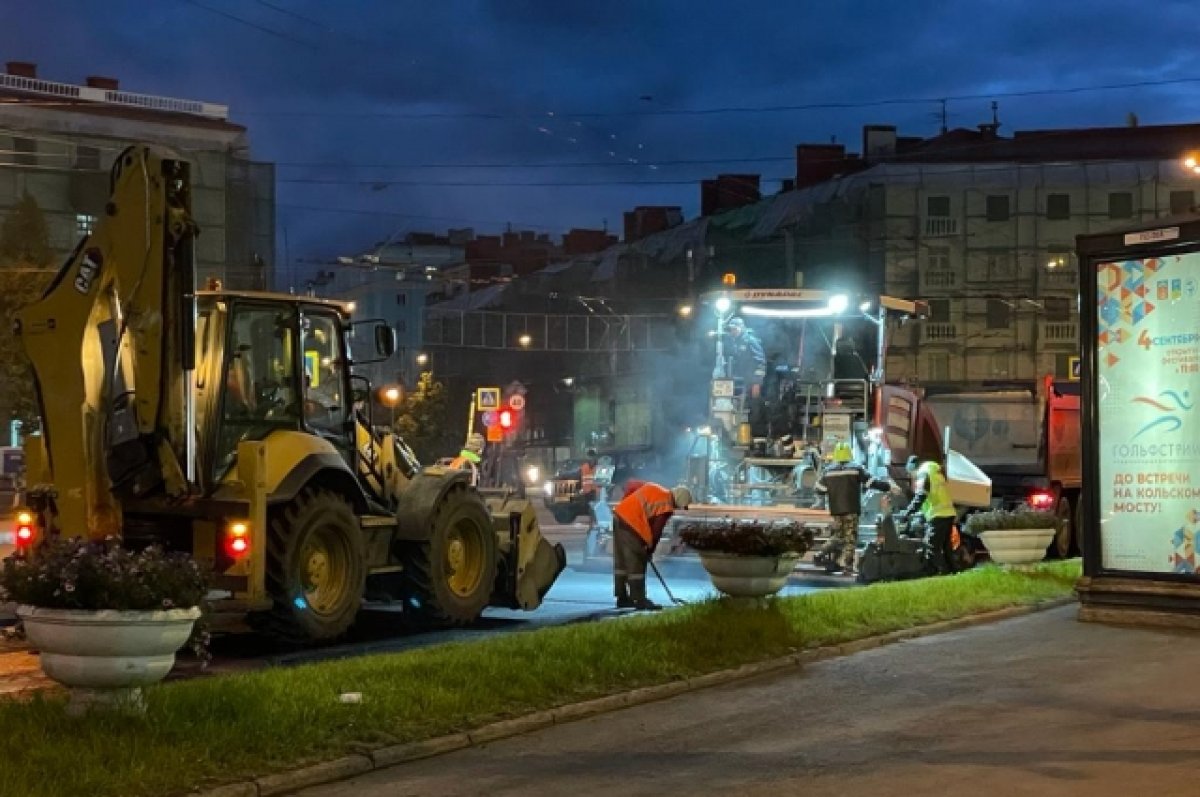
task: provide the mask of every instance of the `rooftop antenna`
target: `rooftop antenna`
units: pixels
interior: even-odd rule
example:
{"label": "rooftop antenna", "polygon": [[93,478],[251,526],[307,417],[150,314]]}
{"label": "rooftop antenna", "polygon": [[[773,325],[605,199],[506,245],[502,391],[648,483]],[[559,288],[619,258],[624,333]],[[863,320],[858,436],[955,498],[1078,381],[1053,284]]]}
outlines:
{"label": "rooftop antenna", "polygon": [[940,104],[940,116],[941,134],[945,135],[948,131],[947,102],[946,98],[938,100]]}
{"label": "rooftop antenna", "polygon": [[992,113],[992,124],[996,130],[1000,125],[998,118],[998,102],[994,100],[990,102]]}

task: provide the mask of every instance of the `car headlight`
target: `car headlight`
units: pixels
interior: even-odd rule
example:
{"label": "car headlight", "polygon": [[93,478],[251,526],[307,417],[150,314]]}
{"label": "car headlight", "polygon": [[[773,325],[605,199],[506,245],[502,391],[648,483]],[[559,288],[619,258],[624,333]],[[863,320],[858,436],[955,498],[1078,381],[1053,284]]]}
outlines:
{"label": "car headlight", "polygon": [[543,485],[543,490],[546,497],[553,497],[554,493],[554,486],[552,482],[548,481]]}

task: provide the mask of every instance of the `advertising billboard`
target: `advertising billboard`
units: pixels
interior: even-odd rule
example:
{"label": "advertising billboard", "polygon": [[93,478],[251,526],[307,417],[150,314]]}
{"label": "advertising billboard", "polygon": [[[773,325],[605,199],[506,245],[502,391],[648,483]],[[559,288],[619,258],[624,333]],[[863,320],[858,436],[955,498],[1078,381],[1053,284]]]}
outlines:
{"label": "advertising billboard", "polygon": [[1097,441],[1100,566],[1106,570],[1200,578],[1196,547],[1200,529],[1200,283],[1200,251],[1095,263],[1096,292],[1094,352]]}

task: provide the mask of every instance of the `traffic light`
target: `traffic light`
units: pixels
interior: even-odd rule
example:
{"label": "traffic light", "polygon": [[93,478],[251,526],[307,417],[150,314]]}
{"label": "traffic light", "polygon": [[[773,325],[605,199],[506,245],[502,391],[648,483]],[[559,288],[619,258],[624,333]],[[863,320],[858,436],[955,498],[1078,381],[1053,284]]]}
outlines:
{"label": "traffic light", "polygon": [[513,411],[508,409],[504,409],[499,414],[499,425],[505,432],[512,430],[515,424],[515,415]]}

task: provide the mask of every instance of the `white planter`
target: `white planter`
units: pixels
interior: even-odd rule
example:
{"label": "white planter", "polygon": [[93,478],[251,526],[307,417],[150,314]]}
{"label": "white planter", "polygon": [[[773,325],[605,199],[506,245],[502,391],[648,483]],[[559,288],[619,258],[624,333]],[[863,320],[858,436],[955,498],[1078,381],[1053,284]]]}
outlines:
{"label": "white planter", "polygon": [[1032,564],[1043,560],[1056,531],[1053,527],[1041,529],[999,529],[982,532],[978,535],[984,543],[993,562],[1006,565],[1021,565]]}
{"label": "white planter", "polygon": [[715,587],[725,595],[741,598],[761,598],[780,592],[799,559],[799,554],[790,553],[779,556],[751,556],[710,551],[699,551],[699,556]]}
{"label": "white planter", "polygon": [[70,688],[72,700],[67,710],[73,714],[83,713],[93,704],[125,704],[138,709],[144,707],[141,687],[161,681],[174,666],[176,652],[186,643],[201,612],[199,608],[152,611],[88,611],[51,609],[21,606],[17,610],[30,645],[39,651],[42,670],[50,678]]}

